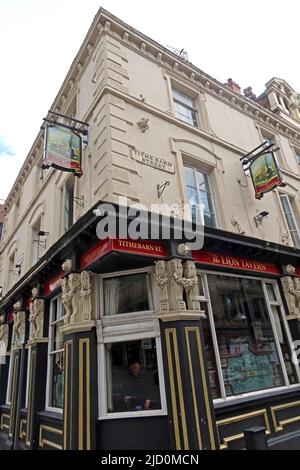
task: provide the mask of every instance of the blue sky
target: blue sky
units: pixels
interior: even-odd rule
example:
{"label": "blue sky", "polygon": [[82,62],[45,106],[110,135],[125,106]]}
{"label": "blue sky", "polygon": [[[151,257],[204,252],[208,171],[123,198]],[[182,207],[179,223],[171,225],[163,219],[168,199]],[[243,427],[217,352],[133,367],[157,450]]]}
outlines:
{"label": "blue sky", "polygon": [[52,0],[0,0],[0,45],[1,63],[0,86],[0,199],[6,197],[30,148],[68,70],[99,7],[102,6],[131,25],[161,44],[187,50],[190,61],[204,71],[224,83],[230,76],[241,85],[242,89],[252,85],[254,93],[259,94],[263,91],[265,83],[274,76],[282,77],[296,90],[300,92],[299,55],[299,34],[300,2],[293,0],[254,0],[247,2],[232,0],[153,0],[147,2],[139,0]]}

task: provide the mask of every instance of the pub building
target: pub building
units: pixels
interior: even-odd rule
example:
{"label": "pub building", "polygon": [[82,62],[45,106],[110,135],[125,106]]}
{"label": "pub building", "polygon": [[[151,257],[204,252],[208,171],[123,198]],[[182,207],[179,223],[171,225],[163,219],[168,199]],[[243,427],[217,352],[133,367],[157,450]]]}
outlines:
{"label": "pub building", "polygon": [[5,360],[1,365],[1,449],[40,449],[239,449],[244,447],[243,433],[246,429],[259,426],[264,428],[271,448],[291,447],[298,445],[299,397],[299,365],[292,360],[292,341],[300,340],[298,296],[290,286],[298,287],[300,272],[299,261],[294,249],[249,238],[245,247],[245,237],[206,227],[203,250],[187,251],[185,241],[97,239],[94,207],[73,226],[66,240],[58,242],[28,275],[26,283],[19,285],[19,301],[5,305],[6,321],[1,327],[1,336],[8,346]]}
{"label": "pub building", "polygon": [[[297,225],[299,170],[296,155],[300,154],[299,130],[300,106],[292,98],[292,90],[284,80],[271,79],[263,95],[257,98],[248,90],[244,97],[232,79],[224,85],[100,8],[77,55],[5,203],[5,217],[0,252],[2,295],[0,306],[0,449],[123,450],[211,450],[245,449],[245,436],[252,433],[272,449],[300,447],[300,373],[297,353],[300,342],[300,240]],[[97,210],[101,202],[113,202],[117,220],[121,210],[119,195],[146,205],[160,201],[173,206],[171,218],[158,218],[158,236],[139,239],[118,236],[98,239],[97,226],[103,215]],[[192,214],[203,206],[204,247],[194,250],[186,233],[178,240],[173,233],[175,221],[183,217],[182,204],[188,204]],[[63,140],[59,126],[76,134],[68,169],[49,152],[53,143],[57,153],[65,151],[54,138]],[[151,211],[147,212],[147,234],[151,233]],[[164,228],[171,228],[169,239],[163,236]],[[273,144],[281,146],[274,158]],[[78,137],[81,133],[88,141],[84,144]],[[143,69],[152,80],[145,80]],[[76,153],[82,143],[82,154]]]}

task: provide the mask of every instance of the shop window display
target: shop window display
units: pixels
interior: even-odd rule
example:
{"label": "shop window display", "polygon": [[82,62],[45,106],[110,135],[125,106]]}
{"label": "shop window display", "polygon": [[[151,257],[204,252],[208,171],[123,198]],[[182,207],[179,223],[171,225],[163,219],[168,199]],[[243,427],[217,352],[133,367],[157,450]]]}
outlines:
{"label": "shop window display", "polygon": [[210,380],[214,399],[220,395],[217,377],[217,364],[219,360],[223,386],[223,393],[226,397],[298,383],[297,373],[291,359],[290,349],[285,326],[282,317],[278,301],[272,284],[267,284],[265,291],[261,280],[211,274],[207,274],[207,285],[210,299],[211,313],[207,312],[207,318],[210,314],[212,331],[215,336],[216,360],[214,358],[211,335],[207,334],[209,329],[205,327],[206,347],[208,359]]}

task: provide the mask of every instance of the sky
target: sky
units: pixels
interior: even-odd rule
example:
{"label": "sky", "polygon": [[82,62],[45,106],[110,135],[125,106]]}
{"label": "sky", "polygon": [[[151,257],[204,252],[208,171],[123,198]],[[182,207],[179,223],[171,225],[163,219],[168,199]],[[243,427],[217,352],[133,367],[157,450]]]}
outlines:
{"label": "sky", "polygon": [[238,0],[133,0],[0,0],[0,201],[6,198],[37,135],[42,122],[53,102],[69,68],[100,6],[104,8],[164,46],[171,46],[178,50],[185,49],[191,62],[205,72],[223,83],[230,77],[244,89],[250,85],[258,96],[263,90],[265,83],[274,76],[285,79],[296,91],[300,92],[299,53],[299,34],[300,2],[296,0],[253,0],[249,2]]}

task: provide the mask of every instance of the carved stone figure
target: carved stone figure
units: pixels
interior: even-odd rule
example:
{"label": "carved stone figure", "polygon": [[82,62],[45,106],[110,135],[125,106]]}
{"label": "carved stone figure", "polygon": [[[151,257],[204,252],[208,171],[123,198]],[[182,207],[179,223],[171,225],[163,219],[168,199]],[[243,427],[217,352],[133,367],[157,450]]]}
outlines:
{"label": "carved stone figure", "polygon": [[5,355],[7,351],[8,343],[9,329],[8,324],[1,324],[0,327],[0,359],[1,361],[1,356]]}
{"label": "carved stone figure", "polygon": [[289,264],[289,265],[286,266],[285,269],[288,274],[294,275],[296,270],[295,267]]}
{"label": "carved stone figure", "polygon": [[69,274],[72,270],[72,261],[71,259],[67,259],[62,265],[62,268],[65,274]]}
{"label": "carved stone figure", "polygon": [[25,312],[17,311],[15,311],[13,315],[14,320],[13,331],[13,347],[15,348],[21,346],[21,340],[25,335]]}
{"label": "carved stone figure", "polygon": [[177,253],[182,256],[186,256],[189,252],[190,251],[188,245],[184,243],[180,243],[177,247]]}
{"label": "carved stone figure", "polygon": [[170,310],[185,310],[186,306],[183,297],[183,271],[182,260],[178,259],[173,259],[167,262],[168,286],[168,290],[169,306]]}
{"label": "carved stone figure", "polygon": [[92,320],[93,312],[93,273],[84,270],[81,274],[81,293],[82,311],[82,315],[81,321],[88,321]]}
{"label": "carved stone figure", "polygon": [[299,309],[296,305],[295,290],[294,281],[292,277],[290,276],[284,276],[281,280],[282,285],[283,287],[284,293],[288,307],[290,317],[291,316],[299,316]]}
{"label": "carved stone figure", "polygon": [[43,338],[44,313],[44,300],[42,299],[35,299],[31,302],[30,307],[30,313],[29,318],[30,326],[30,340],[39,339]]}
{"label": "carved stone figure", "polygon": [[71,297],[69,284],[68,277],[63,277],[62,280],[62,299],[65,311],[64,322],[64,324],[68,324],[70,321],[71,316],[72,312],[72,297]]}
{"label": "carved stone figure", "polygon": [[166,262],[162,260],[160,260],[155,262],[155,276],[156,282],[159,288],[160,295],[160,299],[159,303],[160,307],[160,311],[168,311],[169,309],[168,294],[168,278],[166,268]]}
{"label": "carved stone figure", "polygon": [[82,305],[81,298],[81,294],[80,290],[81,286],[81,275],[77,273],[71,273],[69,276],[69,294],[71,298],[72,312],[70,321],[72,322],[76,322],[80,321],[81,311]]}
{"label": "carved stone figure", "polygon": [[293,281],[294,287],[294,289],[292,293],[295,299],[295,304],[297,310],[298,308],[298,315],[300,318],[300,280],[298,277],[294,277]]}
{"label": "carved stone figure", "polygon": [[35,286],[32,290],[32,299],[38,298],[37,297],[39,294],[39,289],[36,287]]}
{"label": "carved stone figure", "polygon": [[200,311],[200,303],[197,297],[199,294],[198,283],[198,279],[195,265],[194,261],[189,260],[184,263],[183,273],[184,275],[183,283],[184,281],[184,288],[186,293],[187,307],[190,310],[195,310]]}

